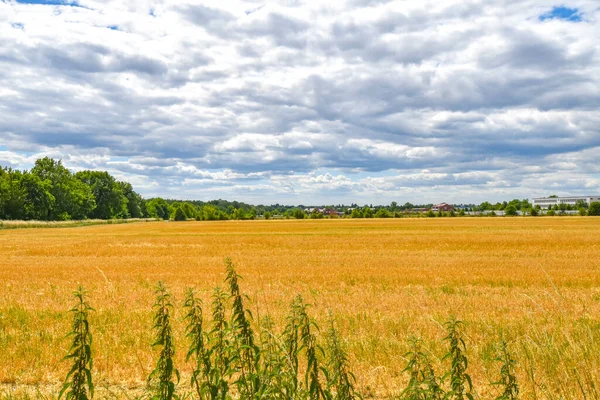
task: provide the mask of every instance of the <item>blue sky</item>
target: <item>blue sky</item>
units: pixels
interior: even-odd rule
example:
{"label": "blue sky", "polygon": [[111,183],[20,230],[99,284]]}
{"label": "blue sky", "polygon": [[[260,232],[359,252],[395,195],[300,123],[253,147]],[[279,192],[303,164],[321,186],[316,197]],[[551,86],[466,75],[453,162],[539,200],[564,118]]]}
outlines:
{"label": "blue sky", "polygon": [[560,19],[573,22],[580,22],[582,19],[579,10],[576,8],[570,8],[562,6],[554,6],[552,10],[540,16],[540,20],[544,21],[550,19]]}
{"label": "blue sky", "polygon": [[596,0],[560,2],[537,0],[489,2],[453,0],[433,1],[340,0],[335,2],[230,0],[203,1],[135,0],[22,1],[0,0],[0,165],[29,169],[38,156],[61,158],[70,169],[102,169],[131,182],[142,195],[201,199],[226,198],[258,203],[316,204],[357,202],[362,204],[494,201],[554,194],[600,194],[600,34],[600,10]]}

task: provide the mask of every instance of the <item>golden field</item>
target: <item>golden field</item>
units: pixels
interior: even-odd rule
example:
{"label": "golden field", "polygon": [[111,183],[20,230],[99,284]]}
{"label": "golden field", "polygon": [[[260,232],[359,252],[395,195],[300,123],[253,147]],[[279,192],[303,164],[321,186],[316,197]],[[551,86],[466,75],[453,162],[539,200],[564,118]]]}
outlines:
{"label": "golden field", "polygon": [[[294,296],[300,292],[311,306],[311,313],[324,328],[329,309],[335,316],[361,389],[366,395],[386,399],[400,392],[408,380],[403,371],[409,336],[421,336],[434,361],[438,374],[446,370],[443,322],[452,314],[466,322],[469,369],[477,394],[483,399],[493,398],[496,389],[488,384],[499,378],[494,346],[503,334],[519,364],[518,376],[523,398],[580,399],[598,399],[600,387],[600,220],[592,217],[440,218],[435,219],[163,222],[52,229],[2,230],[0,236],[0,393],[20,393],[40,385],[42,391],[57,390],[69,366],[61,361],[69,346],[71,294],[80,282],[90,291],[90,303],[97,309],[90,317],[94,339],[94,368],[96,385],[101,396],[126,399],[126,392],[142,388],[156,353],[151,349],[153,288],[158,279],[167,283],[180,307],[186,287],[195,286],[207,305],[213,288],[223,282],[225,257],[230,256],[243,278],[241,289],[250,296],[254,316],[270,314],[280,327]],[[184,321],[176,319],[179,368],[186,377],[191,368],[185,364]],[[188,385],[183,377],[180,386]]]}

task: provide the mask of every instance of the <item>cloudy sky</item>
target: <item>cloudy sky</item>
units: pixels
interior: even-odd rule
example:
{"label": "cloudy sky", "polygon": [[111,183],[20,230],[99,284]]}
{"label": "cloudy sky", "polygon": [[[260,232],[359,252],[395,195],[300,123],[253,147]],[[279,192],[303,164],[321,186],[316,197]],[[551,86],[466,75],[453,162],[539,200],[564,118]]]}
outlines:
{"label": "cloudy sky", "polygon": [[40,156],[60,157],[69,169],[104,169],[129,182],[144,196],[198,199],[226,198],[266,204],[373,203],[482,202],[556,194],[600,194],[600,3],[596,0],[563,1],[535,0],[335,0],[228,1],[108,0],[0,0],[0,165],[26,169]]}

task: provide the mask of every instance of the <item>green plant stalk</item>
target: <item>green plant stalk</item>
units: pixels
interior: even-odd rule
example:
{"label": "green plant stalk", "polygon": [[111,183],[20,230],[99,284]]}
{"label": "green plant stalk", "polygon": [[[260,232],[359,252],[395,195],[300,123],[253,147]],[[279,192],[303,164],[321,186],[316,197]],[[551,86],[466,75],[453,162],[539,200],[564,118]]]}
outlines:
{"label": "green plant stalk", "polygon": [[169,292],[162,282],[158,282],[155,292],[156,296],[154,323],[154,328],[156,337],[152,347],[160,347],[160,354],[155,368],[148,377],[148,382],[152,400],[167,400],[176,399],[175,388],[176,383],[172,380],[175,378],[179,381],[179,372],[174,366],[173,358],[175,353],[170,316],[173,309]]}
{"label": "green plant stalk", "polygon": [[64,394],[67,400],[86,400],[94,397],[94,388],[91,371],[93,366],[93,362],[91,350],[92,340],[92,336],[89,330],[88,313],[94,310],[89,304],[86,299],[87,293],[83,287],[80,285],[74,295],[77,300],[76,305],[70,310],[73,314],[72,331],[67,335],[73,337],[73,341],[68,354],[65,359],[73,359],[73,365],[66,377],[59,395],[59,400]]}

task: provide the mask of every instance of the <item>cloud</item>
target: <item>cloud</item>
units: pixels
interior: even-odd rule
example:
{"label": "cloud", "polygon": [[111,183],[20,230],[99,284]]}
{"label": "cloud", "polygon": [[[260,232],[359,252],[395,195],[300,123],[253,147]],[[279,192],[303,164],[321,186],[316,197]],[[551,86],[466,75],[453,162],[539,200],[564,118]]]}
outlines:
{"label": "cloud", "polygon": [[561,7],[548,0],[507,1],[482,7],[478,1],[406,2],[375,0],[351,0],[335,2],[276,1],[266,2],[231,0],[210,3],[137,0],[125,3],[113,0],[43,1],[1,0],[0,11],[0,164],[28,169],[39,156],[59,157],[72,169],[98,168],[130,181],[145,195],[184,198],[231,198],[259,203],[417,202],[502,200],[514,197],[599,192],[597,159],[600,146],[600,43],[600,12],[594,0],[580,0]]}

